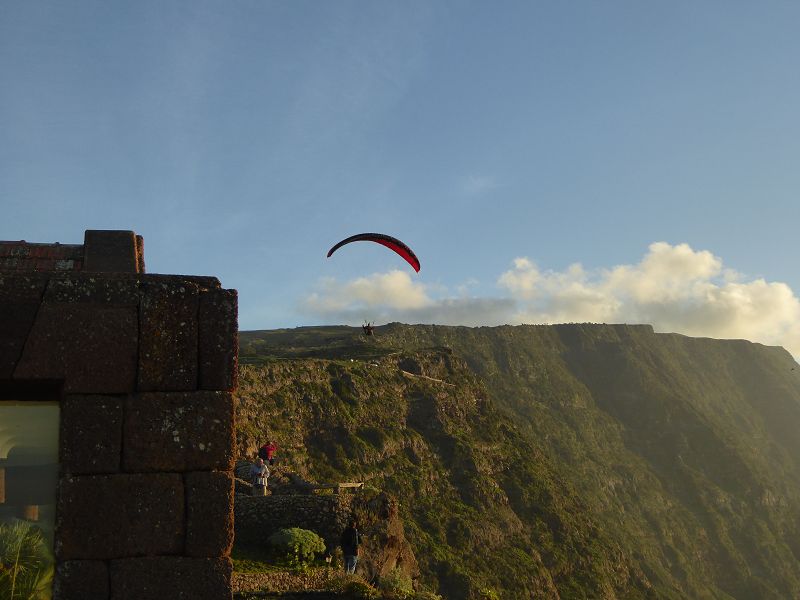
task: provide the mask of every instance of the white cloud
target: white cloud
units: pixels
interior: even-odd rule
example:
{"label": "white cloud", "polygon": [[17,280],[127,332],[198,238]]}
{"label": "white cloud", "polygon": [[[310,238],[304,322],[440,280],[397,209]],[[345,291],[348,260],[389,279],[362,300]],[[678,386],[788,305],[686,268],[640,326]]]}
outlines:
{"label": "white cloud", "polygon": [[767,344],[784,346],[796,356],[800,356],[800,301],[787,284],[759,279],[749,280],[742,274],[723,266],[722,260],[707,251],[696,251],[686,244],[673,245],[657,241],[638,263],[588,271],[576,263],[561,271],[542,270],[528,257],[515,258],[510,269],[498,277],[499,297],[475,297],[466,294],[475,286],[474,280],[457,287],[458,295],[414,280],[405,271],[393,271],[343,283],[327,278],[305,301],[302,311],[316,316],[354,324],[364,320],[470,325],[577,322],[651,323],[657,331],[718,338],[742,338]]}
{"label": "white cloud", "polygon": [[413,281],[408,273],[398,270],[394,270],[383,274],[374,274],[369,277],[364,277],[342,284],[333,279],[325,279],[321,282],[320,291],[313,294],[306,300],[306,307],[313,312],[320,314],[338,313],[344,311],[382,307],[386,309],[404,311],[424,308],[433,302],[428,296],[424,285]]}
{"label": "white cloud", "polygon": [[[380,322],[399,321],[411,323],[428,323],[462,325],[502,324],[514,312],[515,302],[509,298],[482,298],[465,296],[447,297],[447,289],[437,285],[427,285],[413,280],[406,271],[394,270],[387,273],[375,274],[344,283],[331,279],[325,279],[320,282],[317,290],[306,298],[301,307],[302,312],[334,322],[357,324],[365,320]],[[470,279],[463,287],[471,287],[477,283]]]}
{"label": "white cloud", "polygon": [[539,271],[535,264],[526,258],[516,258],[513,262],[514,268],[500,276],[499,283],[507,288],[515,296],[528,300],[533,299],[536,289],[537,282],[541,279]]}
{"label": "white cloud", "polygon": [[568,322],[651,323],[657,331],[721,338],[742,338],[773,345],[782,345],[796,355],[800,355],[800,301],[786,284],[758,279],[746,282],[744,275],[723,267],[722,260],[707,251],[695,251],[686,244],[673,245],[659,242],[652,244],[640,263],[587,273],[580,265],[572,265],[565,272],[542,271],[528,259],[515,259],[513,268],[500,276],[498,282],[517,302],[518,310],[511,322]]}

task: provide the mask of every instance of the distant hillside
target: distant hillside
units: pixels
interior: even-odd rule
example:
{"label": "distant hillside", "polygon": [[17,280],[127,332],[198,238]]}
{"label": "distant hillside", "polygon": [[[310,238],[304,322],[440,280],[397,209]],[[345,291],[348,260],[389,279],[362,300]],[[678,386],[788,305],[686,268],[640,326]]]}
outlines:
{"label": "distant hillside", "polygon": [[475,328],[389,324],[367,338],[358,327],[316,327],[240,333],[242,367],[238,403],[239,445],[245,453],[267,432],[282,444],[282,455],[301,475],[318,481],[362,479],[399,497],[408,536],[427,582],[451,599],[488,597],[493,590],[502,598],[800,598],[800,369],[786,351],[742,341],[723,341],[654,333],[649,326],[564,325]]}

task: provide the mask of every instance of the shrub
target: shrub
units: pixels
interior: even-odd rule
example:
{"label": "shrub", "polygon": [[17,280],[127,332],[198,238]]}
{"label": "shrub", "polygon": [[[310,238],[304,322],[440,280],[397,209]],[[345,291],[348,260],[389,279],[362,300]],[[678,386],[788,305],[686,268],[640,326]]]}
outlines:
{"label": "shrub", "polygon": [[396,568],[388,574],[379,578],[378,586],[380,590],[384,592],[388,597],[400,600],[405,600],[411,597],[413,593],[413,585],[410,576]]}
{"label": "shrub", "polygon": [[344,589],[345,593],[350,594],[351,596],[360,600],[377,600],[382,596],[377,589],[365,581],[361,580],[354,580],[347,584]]}
{"label": "shrub", "polygon": [[479,593],[480,600],[501,600],[497,592],[491,589],[487,588],[482,588]]}
{"label": "shrub", "polygon": [[315,556],[325,551],[325,543],[319,535],[312,531],[299,528],[290,528],[277,531],[268,538],[268,543],[280,557],[288,561],[291,566],[304,567],[314,561]]}
{"label": "shrub", "polygon": [[410,598],[410,600],[442,600],[442,597],[439,595],[429,591],[418,591],[413,594]]}

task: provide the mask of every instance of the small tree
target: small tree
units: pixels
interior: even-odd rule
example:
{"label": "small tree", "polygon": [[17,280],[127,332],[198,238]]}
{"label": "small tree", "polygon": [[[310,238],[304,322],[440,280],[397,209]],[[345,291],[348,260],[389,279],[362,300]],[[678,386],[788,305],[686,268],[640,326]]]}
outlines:
{"label": "small tree", "polygon": [[303,568],[313,561],[317,555],[325,552],[325,543],[319,535],[312,531],[299,528],[288,528],[277,531],[268,538],[268,543],[281,558],[288,561],[291,566]]}
{"label": "small tree", "polygon": [[0,524],[0,598],[11,600],[44,600],[51,597],[50,588],[54,570],[52,556],[48,550],[41,530],[25,521],[20,521],[10,524]]}

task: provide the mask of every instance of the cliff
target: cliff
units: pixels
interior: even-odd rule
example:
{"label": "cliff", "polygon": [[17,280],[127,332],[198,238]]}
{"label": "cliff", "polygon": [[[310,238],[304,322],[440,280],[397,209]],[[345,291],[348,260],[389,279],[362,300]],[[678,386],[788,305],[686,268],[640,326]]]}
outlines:
{"label": "cliff", "polygon": [[305,478],[320,481],[360,480],[395,496],[424,581],[449,598],[478,598],[494,590],[503,598],[783,598],[800,596],[800,436],[800,369],[786,351],[741,341],[721,341],[655,333],[647,326],[568,325],[471,328],[390,324],[367,338],[354,328],[335,327],[240,333],[242,369],[237,404],[238,444],[244,455],[267,435],[279,440],[282,459]]}

